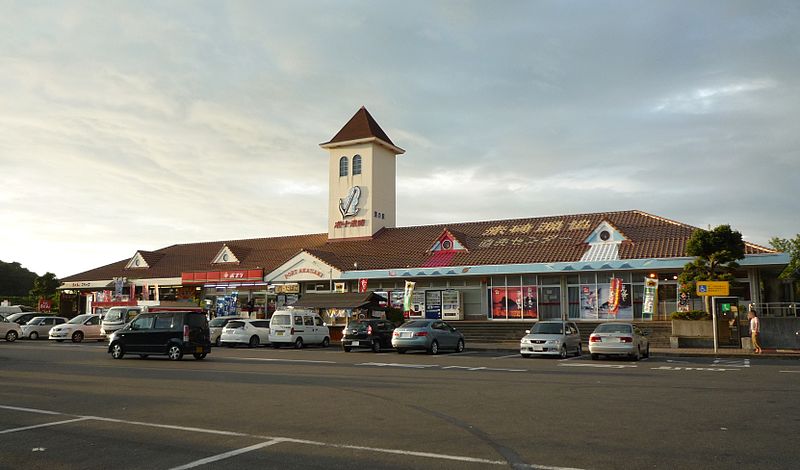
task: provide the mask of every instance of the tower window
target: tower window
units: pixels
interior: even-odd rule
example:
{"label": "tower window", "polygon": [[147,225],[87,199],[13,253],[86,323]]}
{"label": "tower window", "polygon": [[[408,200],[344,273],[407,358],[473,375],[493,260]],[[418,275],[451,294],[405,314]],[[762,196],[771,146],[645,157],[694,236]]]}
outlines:
{"label": "tower window", "polygon": [[347,157],[342,157],[340,158],[339,163],[339,175],[340,177],[349,175],[348,174],[348,161]]}
{"label": "tower window", "polygon": [[352,174],[355,175],[361,175],[362,160],[360,155],[356,155],[353,157],[352,166]]}

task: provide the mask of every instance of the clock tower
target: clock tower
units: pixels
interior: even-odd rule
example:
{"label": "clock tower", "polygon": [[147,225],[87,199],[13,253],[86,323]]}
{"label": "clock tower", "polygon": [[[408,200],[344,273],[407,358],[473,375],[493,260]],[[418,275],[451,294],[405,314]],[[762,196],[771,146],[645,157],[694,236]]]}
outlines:
{"label": "clock tower", "polygon": [[329,211],[328,240],[361,239],[368,239],[384,227],[396,227],[396,156],[406,152],[394,144],[365,108],[361,107],[337,134],[331,140],[319,145],[329,151]]}

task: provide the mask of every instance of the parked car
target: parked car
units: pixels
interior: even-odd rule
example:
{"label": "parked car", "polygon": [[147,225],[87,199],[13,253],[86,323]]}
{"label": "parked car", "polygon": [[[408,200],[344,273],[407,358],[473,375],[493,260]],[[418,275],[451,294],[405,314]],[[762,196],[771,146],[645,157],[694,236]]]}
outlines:
{"label": "parked car", "polygon": [[66,339],[71,339],[72,342],[79,343],[86,339],[92,339],[102,341],[105,337],[101,332],[100,321],[100,315],[90,314],[84,314],[75,317],[63,324],[54,326],[49,333],[49,339],[62,342]]}
{"label": "parked car", "polygon": [[3,317],[4,318],[0,318],[0,337],[6,338],[4,339],[9,342],[13,342],[22,335],[21,327],[17,323],[10,321]]}
{"label": "parked car", "polygon": [[198,312],[174,311],[176,312],[142,313],[122,328],[113,333],[113,337],[108,347],[108,351],[114,359],[121,359],[127,354],[138,354],[142,359],[152,355],[166,355],[172,360],[181,360],[184,354],[192,354],[195,359],[200,360],[204,359],[211,350],[210,333],[207,319],[204,313]]}
{"label": "parked car", "polygon": [[21,326],[22,333],[22,337],[34,340],[38,339],[41,337],[48,338],[49,332],[53,327],[67,322],[66,317],[49,316],[38,316],[34,317],[24,325]]}
{"label": "parked car", "polygon": [[465,345],[464,337],[458,330],[442,320],[430,319],[423,320],[413,320],[405,323],[394,330],[391,343],[398,353],[402,354],[409,350],[425,350],[430,354],[438,354],[441,349],[451,349],[457,352],[463,352]]}
{"label": "parked car", "polygon": [[577,356],[582,356],[581,337],[577,326],[574,322],[562,321],[538,321],[530,330],[526,330],[526,335],[520,340],[520,353],[522,357],[531,357],[535,355],[555,355],[565,358],[572,352]]}
{"label": "parked car", "polygon": [[342,342],[342,347],[345,352],[349,352],[354,348],[368,348],[375,352],[379,352],[383,348],[391,348],[392,335],[395,329],[395,325],[388,321],[379,319],[367,319],[352,321],[345,327]]}
{"label": "parked car", "polygon": [[144,310],[140,307],[112,307],[105,311],[102,316],[101,327],[103,334],[108,335],[122,328],[123,326],[131,321]]}
{"label": "parked car", "polygon": [[318,344],[324,347],[328,347],[330,343],[329,329],[318,314],[308,310],[292,309],[275,311],[270,320],[270,327],[269,342],[276,348],[286,345],[292,345],[296,348],[301,349],[307,344]]}
{"label": "parked car", "polygon": [[604,323],[599,325],[590,336],[589,341],[589,351],[593,360],[598,359],[600,355],[625,355],[630,357],[634,360],[638,360],[642,357],[649,357],[649,341],[647,337],[648,334],[644,332],[638,327],[629,323]]}
{"label": "parked car", "polygon": [[222,317],[218,317],[214,318],[209,322],[210,334],[212,345],[220,346],[220,340],[223,328],[227,323],[233,320],[240,320],[242,317],[232,316],[226,316]]}
{"label": "parked car", "polygon": [[263,344],[269,343],[269,337],[270,333],[269,320],[251,319],[238,318],[227,323],[222,330],[220,338],[220,344],[232,347],[238,344],[248,345],[248,347],[253,348]]}
{"label": "parked car", "polygon": [[27,306],[21,305],[12,305],[10,306],[0,306],[0,316],[6,317],[12,314],[19,313],[30,312],[34,310],[34,309]]}
{"label": "parked car", "polygon": [[6,318],[10,321],[17,323],[21,326],[27,324],[32,318],[40,316],[45,316],[49,314],[38,312],[23,312],[21,313],[17,313],[9,315]]}

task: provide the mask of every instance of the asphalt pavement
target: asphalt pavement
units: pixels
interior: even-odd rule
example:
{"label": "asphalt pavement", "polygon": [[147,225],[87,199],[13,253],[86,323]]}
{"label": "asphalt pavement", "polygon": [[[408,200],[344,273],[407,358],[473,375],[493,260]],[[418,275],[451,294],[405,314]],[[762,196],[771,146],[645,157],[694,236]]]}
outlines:
{"label": "asphalt pavement", "polygon": [[0,342],[0,469],[349,468],[563,468],[598,469],[627,468],[796,468],[800,455],[794,440],[800,421],[796,398],[800,381],[800,360],[764,357],[686,357],[657,355],[635,363],[624,359],[592,361],[586,356],[566,359],[524,359],[514,352],[470,349],[463,353],[438,355],[359,352],[344,353],[337,348],[278,349],[215,348],[206,360],[185,359],[176,363],[161,357],[110,359],[103,343],[70,344],[20,340],[14,343]]}

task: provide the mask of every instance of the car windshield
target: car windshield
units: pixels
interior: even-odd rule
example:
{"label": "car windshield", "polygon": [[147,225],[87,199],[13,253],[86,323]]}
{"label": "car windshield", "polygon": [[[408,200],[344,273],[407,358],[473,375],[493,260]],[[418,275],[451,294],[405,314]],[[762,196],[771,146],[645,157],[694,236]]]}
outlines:
{"label": "car windshield", "polygon": [[631,333],[631,326],[624,324],[601,324],[596,328],[595,333]]}
{"label": "car windshield", "polygon": [[400,326],[402,327],[400,328],[427,328],[430,322],[426,321],[410,321]]}
{"label": "car windshield", "polygon": [[222,317],[218,317],[213,319],[209,322],[209,326],[212,327],[217,327],[224,326],[229,320],[228,318]]}
{"label": "car windshield", "polygon": [[24,313],[16,313],[7,317],[9,321],[15,322],[16,321],[24,315],[26,314]]}
{"label": "car windshield", "polygon": [[561,323],[544,322],[535,324],[531,330],[531,334],[563,334],[563,324]]}
{"label": "car windshield", "polygon": [[104,321],[110,321],[108,322],[118,321],[121,319],[122,313],[122,309],[116,308],[110,308],[105,314],[103,318]]}
{"label": "car windshield", "polygon": [[92,316],[93,315],[84,314],[86,315],[80,315],[76,317],[75,317],[68,322],[70,324],[83,324],[86,320]]}
{"label": "car windshield", "polygon": [[244,327],[245,323],[246,322],[240,321],[231,321],[227,323],[226,328],[237,329],[235,328],[240,328]]}
{"label": "car windshield", "polygon": [[290,325],[291,323],[291,317],[288,315],[276,315],[272,317],[271,322],[272,325]]}
{"label": "car windshield", "polygon": [[27,325],[37,325],[41,324],[44,320],[44,318],[42,317],[34,317],[27,322]]}

